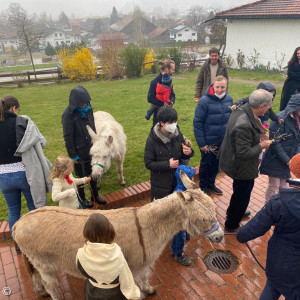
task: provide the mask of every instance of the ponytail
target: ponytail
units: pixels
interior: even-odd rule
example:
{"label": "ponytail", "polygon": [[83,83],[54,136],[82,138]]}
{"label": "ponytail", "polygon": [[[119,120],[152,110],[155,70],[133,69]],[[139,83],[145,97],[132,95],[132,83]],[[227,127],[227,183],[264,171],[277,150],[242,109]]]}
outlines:
{"label": "ponytail", "polygon": [[0,108],[0,122],[3,122],[5,119],[5,113],[7,112],[13,107],[19,108],[20,106],[18,101],[15,97],[11,96],[5,96],[1,99]]}

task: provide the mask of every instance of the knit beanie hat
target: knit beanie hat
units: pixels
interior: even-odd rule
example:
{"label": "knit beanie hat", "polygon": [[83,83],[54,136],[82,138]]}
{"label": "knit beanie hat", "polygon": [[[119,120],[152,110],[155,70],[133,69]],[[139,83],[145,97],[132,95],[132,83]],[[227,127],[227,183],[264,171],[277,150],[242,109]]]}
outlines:
{"label": "knit beanie hat", "polygon": [[292,157],[292,159],[290,161],[289,167],[291,172],[297,177],[295,178],[300,178],[300,153],[299,153]]}
{"label": "knit beanie hat", "polygon": [[172,83],[172,79],[170,75],[166,73],[162,75],[162,81],[161,81],[163,85],[165,85],[170,86]]}

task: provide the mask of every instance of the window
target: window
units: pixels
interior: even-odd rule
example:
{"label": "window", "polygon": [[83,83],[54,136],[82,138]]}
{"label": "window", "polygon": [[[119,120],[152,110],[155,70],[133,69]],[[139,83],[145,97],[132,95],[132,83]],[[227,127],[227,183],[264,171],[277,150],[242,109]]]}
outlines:
{"label": "window", "polygon": [[57,33],[55,33],[55,37],[57,37]]}
{"label": "window", "polygon": [[184,30],[187,32],[190,30],[188,29]]}
{"label": "window", "polygon": [[181,37],[182,35],[183,34],[178,34],[178,37]]}
{"label": "window", "polygon": [[192,32],[192,36],[195,36],[197,34],[193,33]]}
{"label": "window", "polygon": [[60,33],[60,37],[62,37],[62,33]]}

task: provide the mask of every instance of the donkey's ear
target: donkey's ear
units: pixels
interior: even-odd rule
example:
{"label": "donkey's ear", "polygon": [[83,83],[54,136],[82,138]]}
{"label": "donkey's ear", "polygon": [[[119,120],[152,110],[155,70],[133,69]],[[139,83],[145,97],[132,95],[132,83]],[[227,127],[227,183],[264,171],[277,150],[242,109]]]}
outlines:
{"label": "donkey's ear", "polygon": [[98,139],[97,135],[96,134],[91,128],[88,124],[86,127],[90,136],[92,140],[93,145]]}
{"label": "donkey's ear", "polygon": [[191,180],[189,178],[183,170],[178,171],[180,172],[180,177],[182,182],[186,189],[198,189],[198,186]]}
{"label": "donkey's ear", "polygon": [[190,202],[194,200],[193,199],[192,195],[188,192],[177,191],[176,193],[180,201],[186,202]]}
{"label": "donkey's ear", "polygon": [[105,136],[105,142],[107,146],[110,146],[111,145],[113,141],[113,137],[111,136]]}

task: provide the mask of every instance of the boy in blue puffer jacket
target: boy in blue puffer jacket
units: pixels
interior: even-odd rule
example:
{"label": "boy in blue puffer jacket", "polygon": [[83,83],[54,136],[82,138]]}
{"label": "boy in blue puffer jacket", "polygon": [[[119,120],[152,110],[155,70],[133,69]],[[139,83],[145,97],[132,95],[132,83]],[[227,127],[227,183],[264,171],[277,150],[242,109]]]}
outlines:
{"label": "boy in blue puffer jacket", "polygon": [[[176,234],[173,238],[172,242],[171,251],[172,256],[174,256],[175,260],[179,262],[183,265],[187,266],[191,264],[191,262],[188,258],[186,253],[183,250],[184,246],[187,236],[187,232],[185,231],[180,231],[180,232]],[[175,176],[177,181],[177,185],[175,189],[174,188],[174,192],[179,191],[186,191],[186,187],[183,185],[180,174],[180,170],[184,171],[187,176],[191,179],[194,175],[196,171],[197,170],[190,167],[191,166],[183,165],[179,165],[176,171]]]}
{"label": "boy in blue puffer jacket", "polygon": [[[223,76],[217,76],[214,81],[214,84],[209,86],[204,96],[199,101],[196,108],[193,123],[194,129],[194,133],[196,140],[201,152],[201,157],[199,173],[200,189],[210,197],[210,191],[222,196],[222,192],[215,184],[215,179],[219,170],[219,163],[216,152],[218,151],[225,135],[227,123],[231,113],[230,107],[232,106],[233,100],[231,96],[227,94],[227,79]],[[211,151],[211,146],[214,146],[214,152]]]}

